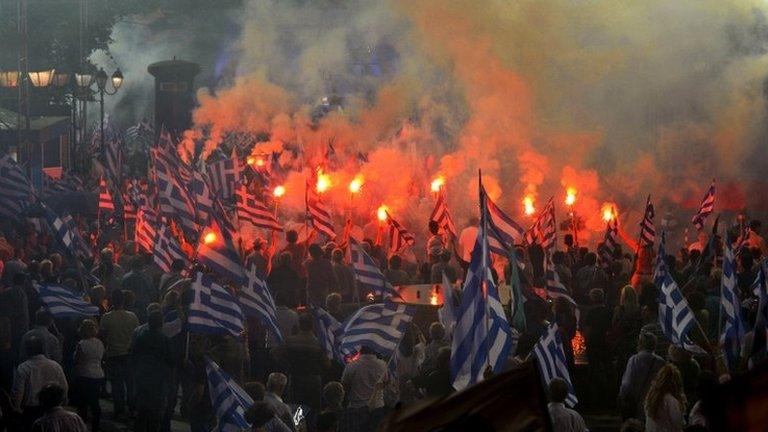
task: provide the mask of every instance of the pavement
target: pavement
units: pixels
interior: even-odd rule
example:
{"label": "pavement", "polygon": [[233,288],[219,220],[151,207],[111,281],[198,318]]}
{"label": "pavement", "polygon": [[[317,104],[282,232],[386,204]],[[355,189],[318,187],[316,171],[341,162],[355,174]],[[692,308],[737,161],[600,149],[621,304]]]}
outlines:
{"label": "pavement", "polygon": [[[100,403],[102,410],[101,431],[106,432],[132,432],[134,428],[132,422],[128,421],[115,421],[113,418],[113,406],[112,402],[106,399],[101,399]],[[171,429],[172,432],[189,432],[189,424],[181,420],[177,411],[177,416],[172,420]]]}

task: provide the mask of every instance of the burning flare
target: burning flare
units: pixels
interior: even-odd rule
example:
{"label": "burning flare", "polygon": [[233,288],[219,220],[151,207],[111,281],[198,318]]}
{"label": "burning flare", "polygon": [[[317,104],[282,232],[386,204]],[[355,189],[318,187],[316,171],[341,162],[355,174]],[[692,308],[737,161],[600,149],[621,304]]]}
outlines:
{"label": "burning flare", "polygon": [[576,200],[576,196],[577,192],[575,188],[571,187],[568,187],[566,191],[566,197],[565,204],[569,206],[573,206]]}
{"label": "burning flare", "polygon": [[445,183],[445,179],[443,176],[439,176],[432,180],[431,185],[431,191],[435,193],[440,192]]}
{"label": "burning flare", "polygon": [[532,196],[528,195],[529,196],[525,196],[523,200],[524,212],[526,216],[532,216],[535,212],[534,202]]}
{"label": "burning flare", "polygon": [[350,183],[349,185],[349,189],[352,194],[355,194],[360,192],[363,185],[364,179],[362,175],[358,173]]}
{"label": "burning flare", "polygon": [[377,210],[377,217],[379,221],[383,222],[387,220],[388,218],[388,213],[387,215],[388,208],[387,206],[382,204]]}
{"label": "burning flare", "polygon": [[277,198],[280,198],[285,195],[286,190],[284,186],[283,185],[279,185],[275,187],[273,191],[273,196]]}
{"label": "burning flare", "polygon": [[317,176],[316,189],[318,193],[322,193],[327,191],[331,186],[331,180],[329,175],[322,172],[322,170],[318,170]]}
{"label": "burning flare", "polygon": [[605,203],[602,207],[602,217],[605,222],[609,222],[613,220],[617,215],[615,211],[614,205],[610,203]]}
{"label": "burning flare", "polygon": [[209,244],[214,243],[217,239],[217,234],[212,231],[210,231],[204,235],[203,240],[204,244],[208,245]]}

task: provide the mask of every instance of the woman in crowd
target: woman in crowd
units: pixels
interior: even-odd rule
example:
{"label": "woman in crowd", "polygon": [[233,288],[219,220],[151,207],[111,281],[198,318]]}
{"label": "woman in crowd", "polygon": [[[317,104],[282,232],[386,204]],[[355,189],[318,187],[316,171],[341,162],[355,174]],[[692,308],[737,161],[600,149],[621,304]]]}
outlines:
{"label": "woman in crowd", "polygon": [[645,400],[646,432],[681,432],[685,426],[684,417],[686,398],[683,390],[682,377],[676,366],[668,364],[661,368],[652,382]]}

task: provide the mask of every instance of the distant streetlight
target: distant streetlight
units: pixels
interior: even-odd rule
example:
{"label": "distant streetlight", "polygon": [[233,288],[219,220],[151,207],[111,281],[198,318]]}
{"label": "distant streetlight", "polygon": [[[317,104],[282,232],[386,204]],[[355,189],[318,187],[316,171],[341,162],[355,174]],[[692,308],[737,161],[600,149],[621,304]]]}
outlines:
{"label": "distant streetlight", "polygon": [[108,75],[104,69],[100,68],[96,74],[95,79],[100,97],[100,138],[101,148],[103,149],[105,144],[104,131],[104,122],[105,118],[104,107],[104,95],[115,95],[123,83],[124,79],[123,75],[119,68],[112,74],[111,79],[113,90],[109,91],[107,88]]}
{"label": "distant streetlight", "polygon": [[0,71],[0,87],[9,88],[14,88],[18,87],[20,74],[18,70],[10,70],[6,71]]}
{"label": "distant streetlight", "polygon": [[32,71],[28,72],[30,83],[35,87],[39,88],[44,87],[48,87],[52,83],[55,73],[55,69],[48,69],[50,70]]}

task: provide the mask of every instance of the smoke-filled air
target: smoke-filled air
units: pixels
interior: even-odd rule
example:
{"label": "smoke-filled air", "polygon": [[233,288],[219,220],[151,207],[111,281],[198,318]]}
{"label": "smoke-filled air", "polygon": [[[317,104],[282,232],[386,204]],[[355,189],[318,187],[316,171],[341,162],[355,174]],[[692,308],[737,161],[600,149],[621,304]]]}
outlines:
{"label": "smoke-filled air", "polygon": [[[321,166],[332,184],[325,196],[336,209],[350,209],[368,221],[382,203],[414,230],[423,230],[431,208],[430,181],[441,176],[445,181],[448,203],[460,226],[476,213],[478,169],[491,198],[525,226],[533,221],[525,213],[524,200],[538,212],[553,195],[559,220],[567,219],[566,192],[569,188],[577,195],[573,210],[585,221],[584,237],[595,241],[604,227],[601,208],[615,206],[622,225],[632,234],[641,216],[647,193],[651,194],[668,230],[683,229],[713,177],[720,188],[718,211],[765,212],[767,207],[759,191],[764,188],[762,144],[766,138],[764,80],[768,73],[768,4],[762,1],[685,0],[628,2],[555,0],[500,1],[290,1],[253,0],[247,3],[228,68],[232,76],[215,87],[199,90],[199,107],[194,113],[195,130],[187,135],[205,141],[205,152],[212,152],[230,132],[247,132],[261,140],[253,149],[254,158],[274,154],[288,171],[283,211],[303,212],[305,180]],[[362,184],[361,193],[351,199],[348,185],[356,176]]]}

